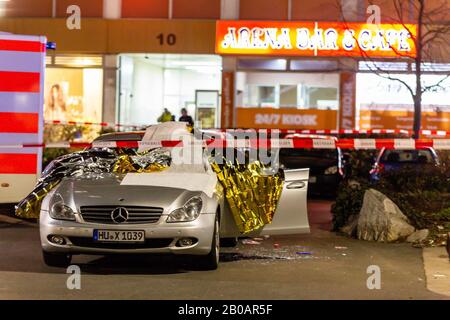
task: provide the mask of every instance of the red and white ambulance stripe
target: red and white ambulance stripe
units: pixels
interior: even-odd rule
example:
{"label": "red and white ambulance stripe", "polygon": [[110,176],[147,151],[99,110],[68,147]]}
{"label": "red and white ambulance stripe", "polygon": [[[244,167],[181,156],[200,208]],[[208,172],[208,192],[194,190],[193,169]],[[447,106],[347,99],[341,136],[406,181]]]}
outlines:
{"label": "red and white ambulance stripe", "polygon": [[[9,34],[0,34],[0,145],[21,145],[34,142],[42,143],[43,116],[42,112],[43,100],[43,79],[45,64],[46,38],[37,36],[25,36]],[[40,148],[13,148],[2,148],[0,154],[0,174],[36,174],[41,171],[41,161],[38,160],[42,151]]]}

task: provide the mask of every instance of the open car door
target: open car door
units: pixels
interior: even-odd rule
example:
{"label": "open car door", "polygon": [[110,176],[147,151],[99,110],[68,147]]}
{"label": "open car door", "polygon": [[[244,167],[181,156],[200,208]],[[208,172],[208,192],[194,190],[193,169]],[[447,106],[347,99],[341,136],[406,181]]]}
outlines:
{"label": "open car door", "polygon": [[231,237],[248,236],[252,237],[266,235],[285,235],[309,233],[310,231],[307,208],[307,197],[309,174],[309,169],[294,169],[292,170],[284,170],[285,179],[282,192],[272,223],[259,230],[244,235],[240,233],[230,211],[227,203],[225,203],[225,213],[222,217],[221,226],[221,237]]}
{"label": "open car door", "polygon": [[293,170],[284,170],[285,179],[282,192],[279,203],[271,224],[266,225],[262,230],[255,233],[259,235],[282,235],[308,233],[310,232],[310,227],[308,218],[307,203],[307,192],[309,176],[309,169],[297,169]]}

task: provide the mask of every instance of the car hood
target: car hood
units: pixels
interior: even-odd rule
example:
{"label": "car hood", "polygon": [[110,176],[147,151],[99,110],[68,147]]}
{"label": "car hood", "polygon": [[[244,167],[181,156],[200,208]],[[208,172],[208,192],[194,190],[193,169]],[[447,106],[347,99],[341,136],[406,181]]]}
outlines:
{"label": "car hood", "polygon": [[200,193],[177,188],[154,186],[144,186],[120,185],[124,175],[112,175],[102,177],[98,179],[80,178],[67,178],[61,181],[52,196],[62,197],[63,202],[79,212],[81,206],[100,206],[104,205],[113,206],[125,206],[129,205],[136,206],[145,206],[160,207],[169,210],[173,208],[181,207],[189,198]]}

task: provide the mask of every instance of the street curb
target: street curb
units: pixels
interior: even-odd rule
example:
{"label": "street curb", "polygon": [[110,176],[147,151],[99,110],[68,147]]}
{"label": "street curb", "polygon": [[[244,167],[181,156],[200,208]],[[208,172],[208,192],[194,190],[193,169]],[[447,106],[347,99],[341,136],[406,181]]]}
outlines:
{"label": "street curb", "polygon": [[450,262],[445,247],[433,247],[429,248],[423,248],[423,257],[426,280],[427,289],[433,292],[444,295],[450,298]]}
{"label": "street curb", "polygon": [[11,224],[17,224],[29,226],[34,227],[38,227],[38,225],[37,223],[33,223],[25,220],[20,219],[5,215],[0,214],[0,222]]}

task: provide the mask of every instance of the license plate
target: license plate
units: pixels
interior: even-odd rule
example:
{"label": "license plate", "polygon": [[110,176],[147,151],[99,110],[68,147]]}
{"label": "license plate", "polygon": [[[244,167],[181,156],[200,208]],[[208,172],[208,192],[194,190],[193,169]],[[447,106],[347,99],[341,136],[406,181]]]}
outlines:
{"label": "license plate", "polygon": [[121,231],[113,230],[95,230],[93,235],[94,241],[101,242],[109,242],[124,243],[122,242],[131,243],[141,243],[145,242],[145,231],[134,231],[119,230]]}
{"label": "license plate", "polygon": [[317,177],[313,176],[312,176],[310,177],[309,178],[309,183],[316,183],[317,181]]}

